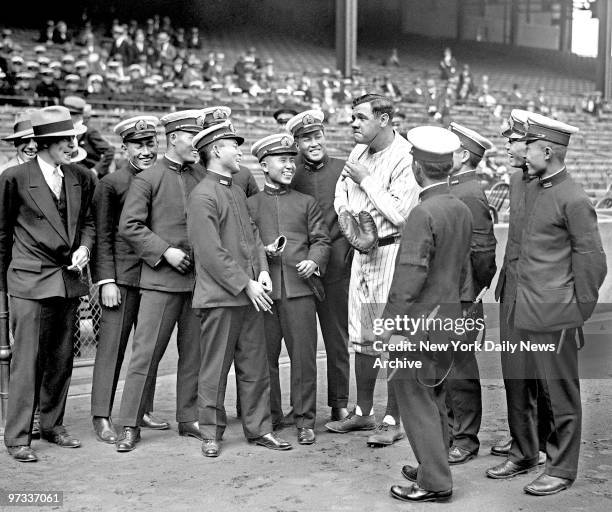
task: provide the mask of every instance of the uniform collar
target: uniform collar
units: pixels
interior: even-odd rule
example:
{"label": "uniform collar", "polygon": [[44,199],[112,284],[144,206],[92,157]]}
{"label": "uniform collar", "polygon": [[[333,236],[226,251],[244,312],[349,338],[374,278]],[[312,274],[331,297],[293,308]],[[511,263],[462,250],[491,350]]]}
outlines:
{"label": "uniform collar", "polygon": [[288,193],[289,189],[289,188],[285,186],[273,187],[266,183],[264,185],[264,192],[270,195],[283,195]]}
{"label": "uniform collar", "polygon": [[135,175],[141,172],[142,169],[138,168],[133,164],[131,160],[128,160],[128,164],[126,167],[129,172],[133,175]]}
{"label": "uniform collar", "polygon": [[311,162],[305,158],[306,157],[301,156],[305,169],[309,171],[316,171],[322,169],[327,163],[329,159],[328,155],[325,155],[323,159],[320,162],[316,163]]}
{"label": "uniform collar", "polygon": [[228,177],[217,173],[208,169],[207,170],[205,177],[209,179],[211,179],[219,183],[224,186],[231,187],[233,181],[231,177]]}
{"label": "uniform collar", "polygon": [[428,186],[422,189],[419,194],[419,199],[421,202],[429,198],[437,195],[448,194],[450,189],[447,182],[440,182]]}
{"label": "uniform collar", "polygon": [[471,169],[469,170],[463,171],[456,173],[449,177],[449,185],[452,187],[466,182],[476,180],[476,169]]}
{"label": "uniform collar", "polygon": [[164,155],[163,159],[167,167],[171,170],[178,173],[189,171],[190,169],[187,164],[183,164],[176,162],[168,157],[167,155]]}
{"label": "uniform collar", "polygon": [[552,175],[547,176],[543,178],[540,178],[539,183],[543,188],[549,188],[565,180],[568,175],[566,167],[564,167]]}

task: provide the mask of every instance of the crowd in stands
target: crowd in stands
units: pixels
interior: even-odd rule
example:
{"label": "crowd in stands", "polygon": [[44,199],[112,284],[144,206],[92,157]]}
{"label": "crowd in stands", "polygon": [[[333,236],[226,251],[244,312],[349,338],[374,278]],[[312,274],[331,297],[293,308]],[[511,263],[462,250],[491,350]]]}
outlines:
{"label": "crowd in stands", "polygon": [[[246,48],[235,63],[227,62],[224,53],[205,48],[198,27],[174,27],[170,18],[156,15],[142,24],[135,20],[125,24],[116,19],[105,33],[94,29],[91,22],[85,18],[81,26],[71,30],[64,21],[48,21],[33,42],[34,58],[26,58],[26,52],[13,40],[11,29],[3,29],[0,44],[0,102],[23,106],[43,106],[60,103],[65,96],[80,95],[95,105],[111,101],[133,101],[175,105],[179,108],[202,104],[203,98],[213,102],[231,97],[258,105],[269,110],[315,108],[324,111],[327,119],[341,124],[350,122],[352,98],[368,92],[379,91],[391,98],[401,109],[400,104],[423,105],[423,114],[444,125],[448,123],[453,105],[468,104],[488,109],[494,117],[502,118],[502,103],[558,118],[543,89],[532,95],[524,94],[517,84],[500,98],[501,93],[492,91],[486,74],[476,78],[468,63],[460,64],[447,47],[439,64],[439,77],[432,73],[416,77],[408,89],[394,77],[394,69],[402,66],[397,48],[381,63],[391,69],[381,75],[362,74],[359,68],[353,69],[352,78],[343,78],[340,72],[324,68],[317,72],[301,70],[281,74],[277,72],[273,59],[260,57],[255,47]],[[576,108],[597,116],[602,108],[601,95],[589,95]]]}

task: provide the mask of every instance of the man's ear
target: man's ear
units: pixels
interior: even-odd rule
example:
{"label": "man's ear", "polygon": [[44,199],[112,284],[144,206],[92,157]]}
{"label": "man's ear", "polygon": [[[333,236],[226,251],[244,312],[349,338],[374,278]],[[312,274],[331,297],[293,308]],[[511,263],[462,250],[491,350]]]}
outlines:
{"label": "man's ear", "polygon": [[125,152],[126,150],[127,152],[127,147],[125,143],[122,143],[121,146],[121,150]]}
{"label": "man's ear", "polygon": [[383,128],[389,125],[390,121],[390,117],[389,114],[385,113],[383,113],[380,117],[380,124]]}
{"label": "man's ear", "polygon": [[544,149],[544,154],[545,160],[552,160],[554,156],[554,152],[552,148],[550,146],[546,146]]}
{"label": "man's ear", "polygon": [[464,149],[462,152],[461,162],[464,164],[468,162],[470,158],[470,153],[468,150]]}
{"label": "man's ear", "polygon": [[268,166],[266,159],[265,159],[260,162],[261,169],[262,168],[263,173],[269,173]]}

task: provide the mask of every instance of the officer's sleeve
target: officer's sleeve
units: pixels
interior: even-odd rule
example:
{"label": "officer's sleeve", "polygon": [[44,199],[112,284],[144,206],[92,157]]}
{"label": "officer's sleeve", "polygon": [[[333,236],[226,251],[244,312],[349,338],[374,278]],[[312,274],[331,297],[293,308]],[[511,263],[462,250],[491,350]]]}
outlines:
{"label": "officer's sleeve", "polygon": [[137,175],[130,186],[120,218],[119,227],[119,233],[131,246],[139,258],[151,267],[154,267],[161,262],[164,252],[172,246],[156,234],[147,226],[152,200],[152,191],[151,184]]}
{"label": "officer's sleeve", "polygon": [[434,251],[434,238],[430,216],[424,209],[417,206],[411,212],[403,230],[401,242],[387,303],[382,316],[384,318],[393,318],[397,315],[406,314],[419,296],[428,276],[430,264]]}
{"label": "officer's sleeve", "polygon": [[471,243],[471,255],[472,275],[477,287],[474,291],[476,295],[485,287],[489,287],[497,270],[495,256],[496,239],[494,234],[493,223],[489,211],[488,204],[485,197],[475,197],[469,196],[460,198],[468,207],[472,215],[473,225]]}
{"label": "officer's sleeve", "polygon": [[118,222],[118,217],[121,213],[118,208],[118,203],[115,190],[113,186],[102,179],[97,185],[95,191],[92,206],[96,228],[96,242],[92,260],[92,277],[94,282],[98,282],[104,280],[115,280],[116,276],[114,252],[115,240],[115,227]]}
{"label": "officer's sleeve", "polygon": [[314,199],[308,199],[307,217],[309,244],[308,259],[314,261],[318,266],[321,274],[325,273],[330,254],[331,246],[330,236],[320,209],[319,203]]}
{"label": "officer's sleeve", "polygon": [[572,267],[574,278],[575,295],[584,320],[588,319],[592,313],[598,299],[598,291],[603,282],[607,272],[606,258],[603,248],[597,222],[597,216],[594,208],[589,199],[585,195],[569,203],[566,208],[566,221],[570,239]]}
{"label": "officer's sleeve", "polygon": [[[220,236],[219,218],[215,199],[206,194],[199,193],[195,190],[190,196],[187,208],[187,223],[188,233],[198,268],[203,267],[208,275],[223,288],[233,295],[236,296],[245,289],[251,279],[244,270],[236,262],[229,251],[223,247]],[[261,246],[263,252],[265,261],[265,252]],[[267,270],[267,264],[262,270]]]}

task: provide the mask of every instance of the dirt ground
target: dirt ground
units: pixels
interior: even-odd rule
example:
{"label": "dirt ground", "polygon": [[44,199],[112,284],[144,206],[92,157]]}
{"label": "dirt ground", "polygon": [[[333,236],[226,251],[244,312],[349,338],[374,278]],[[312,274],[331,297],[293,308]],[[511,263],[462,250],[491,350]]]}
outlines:
{"label": "dirt ground", "polygon": [[[583,411],[584,415],[579,477],[571,489],[551,497],[539,498],[523,494],[522,487],[536,477],[536,471],[504,482],[487,479],[483,471],[503,459],[489,455],[490,445],[507,434],[503,382],[498,379],[483,380],[483,418],[480,456],[467,464],[453,468],[454,494],[450,503],[412,505],[394,500],[389,495],[390,485],[406,483],[399,472],[403,464],[414,464],[415,460],[407,439],[385,449],[368,448],[365,443],[367,433],[332,434],[325,431],[323,425],[327,420],[324,350],[321,345],[318,356],[319,375],[317,441],[313,446],[297,446],[294,428],[285,428],[279,435],[295,443],[292,452],[277,452],[247,444],[235,414],[235,380],[230,375],[226,403],[229,421],[220,458],[212,459],[202,457],[198,440],[178,436],[174,417],[176,348],[171,342],[158,380],[155,408],[157,415],[172,421],[172,431],[144,431],[137,449],[129,453],[116,453],[113,446],[98,442],[93,435],[89,413],[91,368],[76,368],[64,420],[71,432],[82,440],[82,448],[74,450],[63,449],[43,441],[32,442],[40,458],[37,464],[25,464],[14,462],[4,450],[0,454],[0,489],[4,492],[63,491],[63,506],[39,508],[72,511],[177,511],[190,510],[213,511],[351,511],[440,510],[480,512],[553,511],[612,511],[612,388],[610,379],[582,380]],[[479,364],[489,372],[500,375],[498,354],[483,354]],[[376,390],[376,412],[379,420],[384,411],[386,383],[381,379]],[[282,386],[288,396],[289,362],[284,356],[281,372]],[[351,400],[356,395],[352,381]],[[31,506],[20,510],[35,510]]]}

